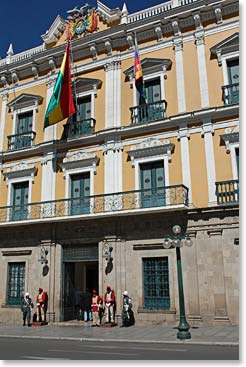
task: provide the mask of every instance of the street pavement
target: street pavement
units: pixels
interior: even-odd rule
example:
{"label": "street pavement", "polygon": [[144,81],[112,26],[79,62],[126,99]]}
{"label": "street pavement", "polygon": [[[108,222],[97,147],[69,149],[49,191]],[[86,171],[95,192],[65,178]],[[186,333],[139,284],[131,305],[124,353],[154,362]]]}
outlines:
{"label": "street pavement", "polygon": [[157,325],[143,326],[134,325],[128,328],[120,328],[119,325],[112,327],[92,327],[90,322],[86,323],[82,321],[74,320],[70,322],[56,323],[51,323],[45,326],[40,326],[24,327],[20,325],[0,323],[0,337],[17,338],[47,339],[60,340],[98,341],[117,342],[152,343],[158,344],[162,343],[169,344],[184,344],[239,346],[239,328],[236,326],[224,326],[220,325],[216,326],[202,326],[190,329],[192,339],[181,341],[177,339],[177,327]]}

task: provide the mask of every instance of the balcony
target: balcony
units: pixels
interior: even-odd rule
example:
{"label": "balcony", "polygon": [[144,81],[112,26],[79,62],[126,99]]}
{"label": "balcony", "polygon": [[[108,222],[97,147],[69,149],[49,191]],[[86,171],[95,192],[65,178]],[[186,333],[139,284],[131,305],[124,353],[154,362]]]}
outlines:
{"label": "balcony", "polygon": [[14,206],[0,207],[0,223],[4,223],[16,221],[24,221],[29,220],[33,221],[43,219],[69,217],[76,216],[101,215],[106,213],[113,214],[124,212],[127,214],[132,211],[145,211],[153,208],[168,209],[172,209],[184,208],[188,206],[188,188],[182,184],[180,185],[169,186],[156,189],[139,190],[123,192],[108,194],[66,199],[28,204],[20,207]]}
{"label": "balcony", "polygon": [[65,135],[69,138],[79,137],[84,135],[93,133],[94,131],[95,123],[95,119],[93,118],[89,118],[89,119],[73,122],[75,121],[71,121],[65,125],[64,126],[64,131]]}
{"label": "balcony", "polygon": [[10,151],[22,149],[30,147],[34,145],[34,141],[36,134],[35,132],[31,131],[27,132],[13,135],[7,137],[8,139],[8,150]]}
{"label": "balcony", "polygon": [[228,181],[223,181],[217,182],[215,183],[216,187],[217,204],[220,205],[228,205],[235,204],[239,203],[239,180],[230,180]]}
{"label": "balcony", "polygon": [[167,102],[164,100],[156,102],[129,108],[131,109],[130,110],[131,114],[131,124],[133,125],[147,123],[158,120],[164,119],[166,111]]}
{"label": "balcony", "polygon": [[225,85],[227,86],[222,86],[222,90],[223,94],[222,98],[223,98],[224,105],[238,104],[239,102],[239,83],[234,83],[236,84]]}

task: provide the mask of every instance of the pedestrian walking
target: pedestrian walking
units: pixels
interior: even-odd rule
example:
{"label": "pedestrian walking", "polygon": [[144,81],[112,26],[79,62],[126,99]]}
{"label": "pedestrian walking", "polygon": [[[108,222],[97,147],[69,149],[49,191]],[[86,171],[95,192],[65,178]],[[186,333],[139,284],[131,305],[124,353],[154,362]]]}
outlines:
{"label": "pedestrian walking", "polygon": [[26,292],[24,297],[23,298],[21,308],[22,314],[23,312],[23,326],[26,326],[26,321],[27,321],[29,328],[31,325],[31,313],[34,306],[31,298],[28,292]]}
{"label": "pedestrian walking", "polygon": [[121,327],[128,327],[135,324],[134,314],[132,308],[132,301],[128,294],[128,291],[124,291],[123,294],[123,299],[122,318],[122,323]]}
{"label": "pedestrian walking", "polygon": [[106,291],[106,292],[104,295],[105,310],[106,316],[106,323],[114,323],[115,315],[115,294],[113,288],[112,290],[110,286],[107,286]]}
{"label": "pedestrian walking", "polygon": [[99,326],[101,322],[100,319],[100,310],[101,310],[103,306],[103,302],[102,298],[98,295],[96,290],[93,290],[93,295],[91,301],[91,306],[93,318],[93,322],[92,326]]}

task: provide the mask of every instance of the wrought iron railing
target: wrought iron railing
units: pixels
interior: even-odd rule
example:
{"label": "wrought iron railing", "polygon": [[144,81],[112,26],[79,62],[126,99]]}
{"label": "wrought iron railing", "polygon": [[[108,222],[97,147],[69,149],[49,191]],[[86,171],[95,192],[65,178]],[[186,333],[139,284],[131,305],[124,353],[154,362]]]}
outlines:
{"label": "wrought iron railing", "polygon": [[143,105],[136,106],[130,108],[131,116],[131,124],[140,124],[144,123],[163,119],[165,116],[167,103],[165,100],[161,100],[163,101],[160,101]]}
{"label": "wrought iron railing", "polygon": [[26,132],[9,136],[7,137],[8,139],[8,150],[16,150],[25,148],[30,147],[33,145],[36,134],[34,131],[28,131],[30,132]]}
{"label": "wrought iron railing", "polygon": [[14,206],[0,207],[0,223],[7,222],[29,220],[38,220],[48,218],[62,217],[80,215],[86,215],[115,212],[120,211],[129,211],[138,209],[142,209],[158,207],[167,207],[179,205],[188,206],[188,188],[182,184],[178,185],[164,187],[153,190],[153,189],[131,191],[108,194],[58,200],[26,204],[20,207]]}
{"label": "wrought iron railing", "polygon": [[223,96],[223,101],[225,105],[238,104],[239,102],[239,83],[233,83],[235,84],[225,85],[227,86],[222,86]]}
{"label": "wrought iron railing", "polygon": [[69,121],[64,127],[66,136],[70,138],[81,136],[87,134],[93,133],[94,132],[95,124],[95,120],[94,118],[90,118],[85,120],[73,122],[74,121]]}
{"label": "wrought iron railing", "polygon": [[219,205],[223,205],[239,203],[239,180],[231,180],[227,181],[215,182],[216,188],[217,204]]}

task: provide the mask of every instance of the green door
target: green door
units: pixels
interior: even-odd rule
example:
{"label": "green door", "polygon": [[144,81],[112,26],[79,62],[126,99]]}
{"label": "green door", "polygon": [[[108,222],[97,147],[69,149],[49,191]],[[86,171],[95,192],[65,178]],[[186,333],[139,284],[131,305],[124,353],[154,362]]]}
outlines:
{"label": "green door", "polygon": [[142,207],[151,207],[164,206],[166,201],[165,200],[165,192],[164,185],[165,187],[164,168],[163,161],[159,161],[161,162],[157,162],[142,164],[141,163],[140,167],[141,189],[143,190],[141,194],[141,199]]}
{"label": "green door", "polygon": [[90,174],[89,173],[85,173],[81,174],[71,175],[71,215],[75,215],[86,214],[90,212]]}
{"label": "green door", "polygon": [[159,78],[145,82],[146,93],[148,106],[147,114],[149,115],[147,117],[149,121],[157,120],[163,118],[164,116],[163,105],[160,103],[161,99],[161,92],[160,79]]}
{"label": "green door", "polygon": [[228,73],[228,77],[230,86],[229,95],[229,103],[231,104],[235,103],[239,103],[239,59],[237,58],[238,59],[229,60],[227,61]]}
{"label": "green door", "polygon": [[22,183],[17,183],[13,184],[12,205],[12,220],[16,221],[20,220],[24,220],[27,219],[28,210],[27,206],[28,202],[28,191],[29,187],[28,182],[24,182]]}
{"label": "green door", "polygon": [[74,127],[73,135],[80,135],[88,133],[92,132],[91,131],[91,97],[86,97],[78,100],[77,107],[77,112],[74,116],[74,122],[73,129]]}

